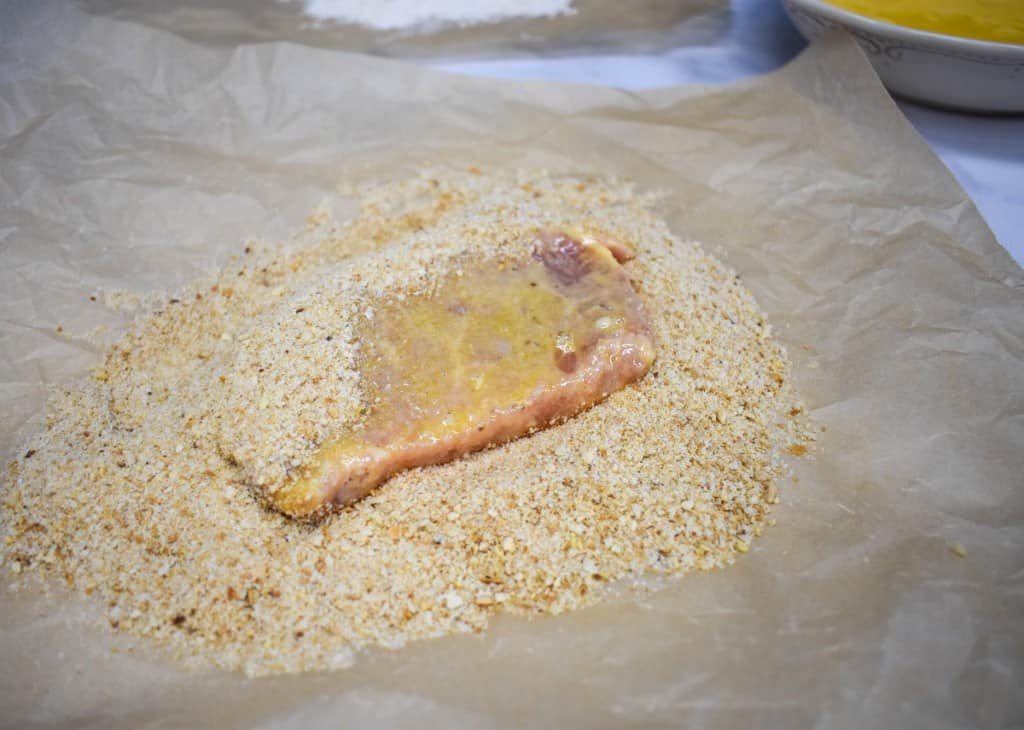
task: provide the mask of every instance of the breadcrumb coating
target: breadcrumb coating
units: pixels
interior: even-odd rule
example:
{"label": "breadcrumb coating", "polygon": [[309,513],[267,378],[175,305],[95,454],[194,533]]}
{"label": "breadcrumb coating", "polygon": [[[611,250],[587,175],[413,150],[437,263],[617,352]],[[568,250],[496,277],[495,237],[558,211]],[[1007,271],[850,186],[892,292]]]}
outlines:
{"label": "breadcrumb coating", "polygon": [[[738,276],[695,243],[678,239],[656,215],[656,197],[638,195],[630,184],[615,179],[555,177],[538,170],[487,174],[471,171],[427,171],[415,179],[347,189],[360,202],[356,217],[337,224],[318,212],[305,231],[283,248],[251,243],[221,271],[150,308],[109,351],[88,378],[53,392],[46,427],[19,448],[3,483],[2,555],[11,587],[66,584],[100,602],[111,627],[152,641],[193,666],[241,670],[253,675],[348,667],[359,649],[482,629],[494,613],[554,614],[595,603],[618,581],[654,574],[674,575],[728,565],[762,532],[786,469],[783,454],[806,454],[814,437],[791,383],[787,354]],[[651,317],[659,356],[648,376],[566,423],[448,464],[404,471],[359,502],[310,526],[264,508],[259,487],[278,483],[366,407],[358,370],[360,318],[373,318],[372,302],[426,292],[465,257],[499,253],[539,227],[570,225],[601,233],[634,249],[637,257],[625,266]]]}

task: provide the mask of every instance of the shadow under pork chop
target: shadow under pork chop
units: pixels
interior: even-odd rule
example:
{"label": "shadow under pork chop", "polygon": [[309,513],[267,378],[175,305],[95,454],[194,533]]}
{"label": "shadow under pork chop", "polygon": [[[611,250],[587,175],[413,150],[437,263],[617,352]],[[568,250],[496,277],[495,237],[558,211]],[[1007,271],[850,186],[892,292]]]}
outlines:
{"label": "shadow under pork chop", "polygon": [[272,505],[289,516],[310,518],[359,500],[400,470],[446,462],[480,449],[498,445],[576,415],[647,373],[655,357],[655,347],[647,313],[620,264],[633,256],[625,246],[559,232],[544,232],[527,244],[519,257],[480,261],[447,274],[432,294],[379,303],[360,337],[363,355],[360,368],[370,396],[367,416],[337,440],[324,444],[309,462],[267,497]]}

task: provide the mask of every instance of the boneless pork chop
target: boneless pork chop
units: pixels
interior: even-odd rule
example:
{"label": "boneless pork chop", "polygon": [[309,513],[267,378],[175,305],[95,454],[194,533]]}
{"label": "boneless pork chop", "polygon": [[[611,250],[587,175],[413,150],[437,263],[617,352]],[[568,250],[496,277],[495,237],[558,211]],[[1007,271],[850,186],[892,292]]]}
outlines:
{"label": "boneless pork chop", "polygon": [[292,517],[313,517],[360,499],[397,472],[413,467],[437,464],[508,441],[576,415],[647,373],[655,357],[655,346],[646,311],[621,264],[633,256],[625,246],[565,232],[544,232],[524,246],[520,256],[479,262],[448,273],[434,293],[380,304],[363,338],[362,376],[369,390],[369,411],[362,422],[338,439],[322,446],[309,463],[269,497],[273,506]]}

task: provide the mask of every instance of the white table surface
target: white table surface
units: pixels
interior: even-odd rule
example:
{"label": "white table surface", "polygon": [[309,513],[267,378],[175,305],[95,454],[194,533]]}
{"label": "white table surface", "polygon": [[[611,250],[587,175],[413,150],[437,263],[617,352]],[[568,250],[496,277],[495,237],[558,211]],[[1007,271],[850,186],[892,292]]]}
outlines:
{"label": "white table surface", "polygon": [[[776,69],[798,54],[807,45],[791,25],[777,0],[733,0],[730,32],[714,45],[679,48],[657,53],[638,55],[595,55],[571,57],[499,59],[483,61],[431,62],[432,67],[460,73],[510,79],[542,79],[592,83],[634,89],[698,83],[709,84],[726,83]],[[997,237],[1019,264],[1024,265],[1024,117],[977,116],[936,110],[900,100],[900,108],[965,188]]]}

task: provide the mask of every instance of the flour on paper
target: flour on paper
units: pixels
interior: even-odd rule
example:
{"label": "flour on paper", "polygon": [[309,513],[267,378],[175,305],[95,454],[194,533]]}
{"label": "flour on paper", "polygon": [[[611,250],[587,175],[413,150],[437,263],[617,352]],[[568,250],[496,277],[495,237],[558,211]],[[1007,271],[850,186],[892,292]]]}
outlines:
{"label": "flour on paper", "polygon": [[469,2],[462,0],[380,0],[368,3],[363,0],[305,0],[305,12],[318,23],[333,22],[358,24],[378,31],[410,30],[425,31],[448,26],[463,27],[516,19],[555,17],[575,13],[571,0],[476,0]]}

